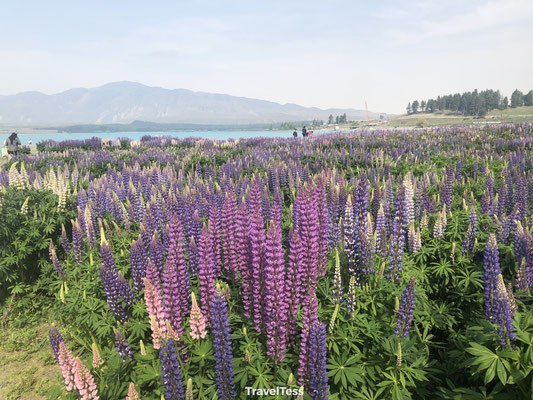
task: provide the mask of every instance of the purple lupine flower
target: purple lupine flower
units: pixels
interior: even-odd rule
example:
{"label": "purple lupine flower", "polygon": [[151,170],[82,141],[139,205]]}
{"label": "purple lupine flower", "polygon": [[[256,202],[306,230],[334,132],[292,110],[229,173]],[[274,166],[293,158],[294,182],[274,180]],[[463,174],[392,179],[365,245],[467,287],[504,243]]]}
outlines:
{"label": "purple lupine flower", "polygon": [[328,397],[328,382],[327,359],[326,329],[324,323],[317,321],[310,327],[309,340],[308,371],[309,382],[308,380],[308,388],[309,394],[313,400],[326,400]]}
{"label": "purple lupine flower", "polygon": [[484,294],[485,312],[487,317],[490,322],[494,322],[496,318],[495,302],[497,301],[496,294],[498,280],[498,276],[501,272],[499,261],[499,253],[495,235],[491,233],[486,244],[484,252]]}
{"label": "purple lupine flower", "polygon": [[203,315],[210,320],[211,313],[210,308],[212,302],[211,299],[214,294],[215,277],[214,274],[214,263],[213,248],[210,235],[206,226],[204,226],[201,233],[199,247],[199,257],[198,278],[200,282],[200,295],[201,307]]}
{"label": "purple lupine flower", "polygon": [[514,229],[513,236],[514,236],[513,243],[515,258],[519,264],[523,261],[522,260],[527,258],[528,250],[528,243],[527,236],[522,225],[520,221],[517,221],[515,231]]}
{"label": "purple lupine flower", "polygon": [[121,304],[119,304],[120,292],[120,283],[114,260],[110,249],[104,236],[102,234],[102,242],[100,250],[103,260],[100,272],[103,287],[106,294],[107,302],[109,307],[119,321],[123,323],[128,319],[128,315]]}
{"label": "purple lupine flower", "polygon": [[244,312],[245,316],[249,318],[251,317],[252,305],[252,281],[251,270],[249,261],[250,257],[248,239],[249,218],[243,200],[238,210],[236,223],[237,227],[235,235],[236,252],[237,258],[237,269],[240,273],[242,278],[242,293]]}
{"label": "purple lupine flower", "polygon": [[389,260],[389,265],[388,269],[387,278],[390,279],[400,280],[400,274],[402,270],[403,256],[403,252],[405,237],[402,233],[401,224],[399,217],[395,217],[392,226],[392,230],[390,243]]}
{"label": "purple lupine flower", "polygon": [[159,272],[159,276],[161,276],[163,268],[163,254],[162,250],[163,250],[161,242],[158,234],[156,230],[152,236],[150,243],[150,258],[157,268]]}
{"label": "purple lupine flower", "polygon": [[512,302],[514,298],[511,291],[510,295],[506,290],[502,275],[500,273],[497,277],[497,285],[493,310],[494,312],[494,318],[493,322],[500,325],[498,332],[500,339],[500,344],[507,348],[511,344],[514,350],[515,346],[514,343],[516,340],[516,335],[512,332],[514,331],[513,320],[514,311]]}
{"label": "purple lupine flower", "polygon": [[147,278],[154,284],[160,285],[160,279],[159,272],[156,266],[153,261],[149,258],[148,263],[146,270],[146,278]]}
{"label": "purple lupine flower", "polygon": [[147,258],[145,254],[145,247],[142,241],[141,235],[137,240],[132,242],[130,249],[130,258],[131,272],[134,288],[136,292],[140,292],[144,288],[143,279],[146,275],[146,268],[148,263]]}
{"label": "purple lupine flower", "polygon": [[291,343],[296,333],[296,317],[300,304],[302,294],[300,289],[299,280],[299,266],[301,262],[300,258],[303,253],[301,250],[298,235],[294,233],[293,229],[291,228],[288,235],[289,249],[288,264],[286,284],[287,286],[286,290],[288,299],[288,316],[289,320],[288,325],[288,336]]}
{"label": "purple lupine flower", "polygon": [[159,354],[161,362],[162,377],[164,386],[164,395],[165,399],[179,400],[184,399],[185,395],[183,386],[181,370],[176,349],[172,339],[162,340],[162,345]]}
{"label": "purple lupine flower", "polygon": [[171,220],[169,227],[169,250],[163,273],[163,296],[165,319],[169,321],[171,326],[178,335],[182,335],[183,331],[181,325],[183,319],[189,314],[190,284],[184,253],[185,244],[181,225],[176,215],[174,215]]}
{"label": "purple lupine flower", "polygon": [[224,266],[226,270],[234,280],[237,276],[238,266],[238,261],[236,237],[237,223],[236,219],[237,215],[237,206],[235,196],[232,190],[226,194],[226,198],[223,204],[222,211],[221,227],[222,239],[221,245],[224,262]]}
{"label": "purple lupine flower", "polygon": [[52,325],[50,331],[49,337],[51,346],[53,350],[56,359],[59,363],[59,347],[61,342],[64,342],[62,335],[60,334],[55,326],[56,325]]}
{"label": "purple lupine flower", "polygon": [[301,203],[299,214],[299,227],[295,232],[299,237],[300,249],[302,254],[298,256],[301,262],[299,265],[299,281],[302,295],[305,296],[310,287],[315,292],[319,270],[319,229],[318,212],[312,185],[302,189],[299,196]]}
{"label": "purple lupine flower", "polygon": [[398,314],[398,318],[395,333],[397,335],[400,337],[406,337],[408,334],[411,327],[415,304],[415,278],[411,276],[411,278],[405,289],[401,298]]}
{"label": "purple lupine flower", "polygon": [[232,360],[233,359],[231,344],[229,319],[226,300],[220,290],[216,290],[211,299],[211,315],[210,320],[213,332],[213,340],[217,389],[218,396],[222,400],[231,400],[236,398]]}
{"label": "purple lupine flower", "polygon": [[299,384],[308,387],[309,375],[308,365],[309,359],[309,337],[310,329],[318,320],[318,301],[314,289],[309,288],[302,302],[303,313],[302,318],[302,327],[301,338],[298,373],[299,379]]}
{"label": "purple lupine flower", "polygon": [[126,304],[131,305],[130,306],[134,304],[136,300],[133,292],[129,284],[120,271],[119,273],[118,271],[118,276],[119,290],[120,294],[126,303]]}
{"label": "purple lupine flower", "polygon": [[54,267],[55,270],[59,277],[66,279],[67,277],[66,271],[63,268],[56,254],[55,248],[53,244],[52,240],[50,240],[49,251],[50,258]]}
{"label": "purple lupine flower", "polygon": [[83,247],[82,238],[82,234],[79,223],[76,221],[71,220],[72,226],[72,246],[75,259],[78,264],[81,264],[82,258],[82,245]]}
{"label": "purple lupine flower", "polygon": [[219,277],[222,261],[221,234],[220,217],[219,210],[215,203],[213,203],[210,209],[209,218],[209,232],[211,236],[211,241],[213,246],[214,260],[214,271],[215,277]]}
{"label": "purple lupine flower", "polygon": [[194,236],[191,236],[188,246],[188,258],[190,271],[192,276],[197,276],[198,272],[198,248]]}
{"label": "purple lupine flower", "polygon": [[115,348],[122,359],[123,363],[124,362],[128,359],[131,361],[133,358],[133,353],[131,348],[128,342],[122,333],[117,329],[115,329]]}
{"label": "purple lupine flower", "polygon": [[[319,229],[319,256],[318,254],[319,269],[321,276],[325,275],[328,247],[328,235],[329,219],[325,187],[321,178],[318,184],[315,192],[318,215]],[[280,209],[280,227],[281,225],[281,207]]]}
{"label": "purple lupine flower", "polygon": [[449,163],[446,168],[446,173],[443,184],[442,189],[443,189],[441,195],[442,201],[448,210],[451,210],[451,207],[453,191],[454,176],[453,169]]}
{"label": "purple lupine flower", "polygon": [[288,306],[287,299],[287,291],[285,285],[285,269],[284,254],[282,245],[281,228],[278,224],[277,220],[271,220],[266,242],[265,247],[265,291],[266,295],[265,304],[265,313],[267,336],[267,354],[273,358],[275,363],[283,361],[287,345],[286,327]]}
{"label": "purple lupine flower", "polygon": [[252,270],[247,274],[247,278],[251,278],[252,296],[254,313],[253,316],[255,328],[260,333],[264,327],[264,302],[265,298],[264,287],[264,264],[263,249],[265,240],[264,225],[263,217],[261,213],[261,193],[256,179],[253,180],[250,191],[250,200],[249,241],[251,261],[249,268]]}

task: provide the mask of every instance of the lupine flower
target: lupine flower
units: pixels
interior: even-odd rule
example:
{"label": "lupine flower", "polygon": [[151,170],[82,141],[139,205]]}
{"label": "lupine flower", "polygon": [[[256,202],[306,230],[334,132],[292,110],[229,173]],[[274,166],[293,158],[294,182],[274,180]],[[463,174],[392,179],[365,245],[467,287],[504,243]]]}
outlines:
{"label": "lupine flower", "polygon": [[341,274],[340,267],[340,262],[339,253],[337,248],[335,248],[335,266],[334,283],[334,287],[332,291],[333,299],[334,303],[341,303],[343,295],[342,284]]}
{"label": "lupine flower", "polygon": [[135,303],[135,296],[129,284],[120,271],[119,273],[118,271],[118,282],[119,286],[118,286],[120,294],[126,303],[127,304],[131,306]]}
{"label": "lupine flower", "polygon": [[210,307],[211,301],[214,291],[214,261],[213,250],[211,241],[211,237],[206,226],[204,226],[201,234],[199,246],[199,268],[198,275],[200,283],[200,296],[202,312],[208,319],[210,322]]}
{"label": "lupine flower", "polygon": [[514,310],[505,286],[502,275],[498,273],[497,280],[497,285],[494,304],[493,322],[499,325],[498,335],[500,336],[500,343],[503,347],[507,347],[511,343],[514,349],[514,341],[516,341],[516,336],[513,332],[514,328],[513,323],[513,318]]}
{"label": "lupine flower", "polygon": [[50,339],[50,343],[54,353],[56,360],[59,361],[59,347],[60,343],[64,342],[63,338],[55,326],[56,325],[52,325],[50,331],[49,337]]}
{"label": "lupine flower", "polygon": [[76,368],[74,378],[75,385],[81,397],[81,400],[97,400],[99,399],[97,387],[96,386],[92,375],[79,358],[76,358],[75,361]]}
{"label": "lupine flower", "polygon": [[98,350],[96,343],[93,343],[91,347],[92,349],[93,359],[92,364],[93,368],[100,368],[103,364],[104,362],[101,357]]}
{"label": "lupine flower", "polygon": [[518,291],[527,292],[528,290],[527,276],[526,263],[526,259],[522,257],[522,261],[516,275],[516,287]]}
{"label": "lupine flower", "polygon": [[124,362],[128,359],[131,361],[133,358],[133,353],[131,348],[128,342],[122,333],[117,329],[115,331],[115,347],[117,351],[117,352],[121,357],[123,362]]}
{"label": "lupine flower", "polygon": [[54,268],[56,272],[61,278],[66,279],[67,277],[66,271],[63,268],[60,262],[57,257],[55,248],[53,244],[52,240],[50,240],[49,251],[50,258],[53,264]]}
{"label": "lupine flower", "polygon": [[415,296],[414,292],[415,288],[415,278],[412,276],[401,298],[398,314],[398,318],[396,327],[395,334],[401,337],[406,337],[410,330],[412,321],[415,304]]}
{"label": "lupine flower", "polygon": [[265,295],[263,282],[265,281],[264,272],[263,247],[265,242],[264,223],[261,213],[261,193],[256,179],[253,180],[250,191],[250,201],[249,240],[251,262],[249,267],[251,271],[246,277],[251,279],[252,297],[254,314],[253,317],[256,331],[261,332],[264,327],[264,303]]}
{"label": "lupine flower", "polygon": [[146,275],[147,262],[147,258],[145,254],[145,247],[142,241],[142,237],[139,236],[138,240],[132,242],[130,249],[130,259],[131,271],[134,288],[136,292],[140,292],[144,288],[143,283],[143,279]]}
{"label": "lupine flower", "polygon": [[148,278],[144,278],[144,282],[145,290],[144,294],[148,312],[150,317],[150,321],[152,330],[153,345],[155,349],[159,349],[162,337],[166,334],[166,324],[164,318],[163,308],[159,286],[156,286],[151,283]]}
{"label": "lupine flower", "polygon": [[135,388],[135,386],[133,382],[130,382],[128,390],[128,394],[126,398],[126,400],[141,400],[141,399]]}
{"label": "lupine flower", "polygon": [[299,384],[307,387],[309,376],[308,364],[309,360],[309,338],[310,328],[314,323],[318,321],[318,301],[314,289],[309,288],[306,296],[303,300],[302,305],[303,309],[302,322],[301,342],[300,346],[299,365],[298,373],[299,377]]}
{"label": "lupine flower", "polygon": [[164,387],[165,399],[170,400],[178,400],[183,399],[185,395],[183,387],[181,371],[177,353],[172,339],[163,340],[159,355],[160,355],[162,376]]}
{"label": "lupine flower", "polygon": [[186,317],[189,310],[190,286],[186,263],[184,255],[184,240],[180,223],[175,215],[171,221],[169,227],[169,247],[168,254],[163,273],[163,299],[165,319],[169,321],[173,329],[180,335],[183,333],[181,324],[182,318]]}
{"label": "lupine flower", "polygon": [[265,302],[265,314],[267,333],[267,354],[273,358],[275,363],[283,361],[287,345],[286,340],[286,328],[288,307],[287,298],[287,293],[285,285],[285,267],[284,254],[282,244],[282,235],[281,228],[278,224],[277,220],[271,220],[266,242],[265,247],[265,291],[266,295]]}
{"label": "lupine flower", "polygon": [[151,282],[154,284],[160,285],[160,278],[158,269],[155,263],[150,259],[149,258],[148,263],[146,270],[146,278]]}
{"label": "lupine flower", "polygon": [[495,310],[496,292],[498,280],[498,276],[501,272],[499,262],[499,253],[495,235],[491,233],[487,242],[484,253],[484,292],[485,312],[489,321],[494,322],[496,317]]}
{"label": "lupine flower", "polygon": [[83,247],[82,238],[82,233],[78,221],[71,220],[72,226],[72,246],[75,259],[78,264],[81,264],[82,256],[82,245]]}
{"label": "lupine flower", "polygon": [[163,251],[161,242],[158,235],[157,231],[155,231],[150,242],[150,260],[154,263],[157,268],[160,276],[163,269]]}
{"label": "lupine flower", "polygon": [[61,244],[65,253],[68,254],[70,251],[70,243],[68,239],[64,224],[62,224],[62,225]]}
{"label": "lupine flower", "polygon": [[324,324],[317,320],[310,328],[309,339],[308,372],[309,381],[308,382],[309,394],[313,400],[324,400],[328,398],[328,385],[327,356],[326,331]]}
{"label": "lupine flower", "polygon": [[67,391],[72,391],[75,387],[75,376],[77,367],[75,358],[70,350],[63,341],[59,342],[58,360],[63,376]]}
{"label": "lupine flower", "polygon": [[217,289],[211,299],[211,324],[213,331],[213,344],[215,355],[216,375],[217,391],[218,395],[221,400],[230,400],[236,398],[232,360],[232,354],[230,332],[229,319],[226,300]]}
{"label": "lupine flower", "polygon": [[128,318],[128,316],[122,305],[118,303],[120,297],[121,285],[112,254],[104,235],[102,233],[102,240],[101,249],[100,249],[103,261],[100,270],[100,275],[102,280],[102,284],[106,295],[108,306],[120,322],[125,322]]}
{"label": "lupine flower", "polygon": [[204,317],[197,303],[194,292],[191,293],[192,304],[191,308],[190,317],[191,337],[196,340],[205,338],[206,334],[207,334],[206,329],[206,322]]}
{"label": "lupine flower", "polygon": [[403,251],[405,239],[405,235],[402,233],[401,222],[399,217],[395,217],[392,226],[392,231],[390,240],[389,263],[387,278],[390,279],[400,280],[400,274],[402,270],[403,256]]}
{"label": "lupine flower", "polygon": [[192,380],[190,377],[187,382],[187,386],[185,396],[185,400],[194,400],[193,395],[193,391]]}

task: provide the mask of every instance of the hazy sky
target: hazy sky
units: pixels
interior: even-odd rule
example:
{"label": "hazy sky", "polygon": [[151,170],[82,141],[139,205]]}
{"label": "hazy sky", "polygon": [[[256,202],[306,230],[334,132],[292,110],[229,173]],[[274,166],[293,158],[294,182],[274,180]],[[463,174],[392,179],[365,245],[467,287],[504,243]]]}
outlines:
{"label": "hazy sky", "polygon": [[369,1],[252,0],[244,1],[99,1],[48,1],[0,0],[0,95],[30,90],[54,93],[74,87],[95,87],[113,81],[129,80],[155,86],[221,93],[324,108],[335,107],[364,108],[366,99],[370,110],[397,113],[404,112],[408,101],[452,92],[489,88],[499,89],[508,96],[517,87],[524,91],[533,89],[533,0],[376,1],[377,5]]}

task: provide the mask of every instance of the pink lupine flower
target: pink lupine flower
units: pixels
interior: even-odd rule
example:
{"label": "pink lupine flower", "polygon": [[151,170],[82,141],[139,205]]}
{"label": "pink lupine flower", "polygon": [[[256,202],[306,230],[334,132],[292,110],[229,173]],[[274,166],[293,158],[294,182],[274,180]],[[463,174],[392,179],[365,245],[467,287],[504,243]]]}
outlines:
{"label": "pink lupine flower", "polygon": [[191,311],[190,323],[191,331],[191,337],[196,340],[205,338],[206,334],[206,322],[204,317],[197,303],[194,293],[191,293],[192,302]]}
{"label": "pink lupine flower", "polygon": [[126,400],[141,400],[140,397],[135,388],[135,386],[133,382],[130,382],[128,393],[127,397],[126,395]]}
{"label": "pink lupine flower", "polygon": [[166,335],[166,325],[164,317],[163,308],[160,291],[148,278],[144,278],[145,290],[145,300],[150,318],[150,320],[152,331],[153,343],[155,350],[160,348],[160,339]]}
{"label": "pink lupine flower", "polygon": [[93,359],[92,364],[93,368],[98,368],[102,366],[104,362],[101,357],[99,353],[95,342],[92,345]]}
{"label": "pink lupine flower", "polygon": [[98,392],[97,388],[94,382],[94,378],[78,357],[75,360],[76,369],[74,379],[75,384],[78,391],[80,395],[82,400],[99,400]]}
{"label": "pink lupine flower", "polygon": [[75,380],[76,364],[75,359],[72,353],[68,348],[64,342],[59,342],[59,354],[58,359],[59,363],[63,376],[67,391],[72,391],[75,387]]}

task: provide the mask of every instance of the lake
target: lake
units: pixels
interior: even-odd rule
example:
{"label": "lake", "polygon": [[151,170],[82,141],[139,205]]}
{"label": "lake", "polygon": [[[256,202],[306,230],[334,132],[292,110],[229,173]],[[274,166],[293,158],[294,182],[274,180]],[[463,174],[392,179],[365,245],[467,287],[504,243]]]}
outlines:
{"label": "lake", "polygon": [[[208,138],[224,140],[229,139],[262,137],[277,138],[288,138],[292,137],[292,131],[182,131],[178,132],[124,132],[102,133],[43,133],[19,134],[19,138],[23,144],[27,144],[30,138],[34,145],[44,140],[53,140],[57,141],[72,140],[82,140],[94,137],[105,139],[116,139],[126,137],[132,140],[138,140],[142,137],[147,135],[154,136],[169,136],[175,138],[182,139],[190,137]],[[0,145],[3,145],[4,141],[10,135],[0,135]],[[298,136],[301,137],[301,132],[298,130]]]}

